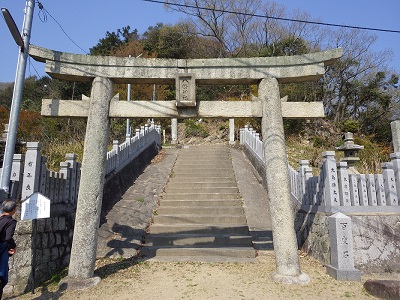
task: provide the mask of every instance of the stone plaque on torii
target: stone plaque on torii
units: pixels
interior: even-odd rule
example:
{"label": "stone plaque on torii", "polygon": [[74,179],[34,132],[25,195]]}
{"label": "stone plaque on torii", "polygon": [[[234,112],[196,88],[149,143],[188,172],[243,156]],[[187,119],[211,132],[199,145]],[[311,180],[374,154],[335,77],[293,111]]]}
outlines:
{"label": "stone plaque on torii", "polygon": [[[286,98],[280,99],[278,83],[300,82],[317,80],[326,73],[324,68],[342,55],[342,50],[338,49],[296,56],[210,59],[172,59],[107,57],[71,54],[46,49],[31,45],[29,53],[35,60],[46,63],[45,70],[51,77],[65,80],[93,82],[91,96],[78,101],[74,100],[44,99],[42,103],[42,115],[64,117],[88,117],[82,166],[81,183],[79,192],[75,228],[68,276],[72,280],[92,280],[97,246],[97,230],[99,223],[103,189],[105,158],[108,137],[109,117],[129,118],[142,117],[155,118],[262,118],[262,130],[267,186],[270,203],[274,246],[276,257],[276,271],[273,276],[275,281],[294,283],[305,283],[310,280],[300,269],[289,186],[283,122],[283,118],[312,118],[325,117],[322,102],[287,102]],[[119,96],[113,94],[113,83],[131,83],[176,84],[177,96],[174,101],[119,101]],[[258,97],[252,97],[251,101],[208,101],[200,102],[195,100],[195,87],[204,84],[210,85],[227,84],[258,84]]]}

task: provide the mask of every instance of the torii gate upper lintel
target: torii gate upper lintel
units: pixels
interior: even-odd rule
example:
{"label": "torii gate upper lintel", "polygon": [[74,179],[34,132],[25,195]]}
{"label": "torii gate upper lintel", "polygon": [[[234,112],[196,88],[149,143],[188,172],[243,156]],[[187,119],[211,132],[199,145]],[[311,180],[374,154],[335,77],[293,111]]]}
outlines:
{"label": "torii gate upper lintel", "polygon": [[[38,47],[31,45],[29,54],[38,61],[46,63],[45,69],[50,76],[61,79],[79,81],[91,81],[97,77],[110,79],[115,83],[138,83],[177,84],[177,99],[173,101],[117,101],[118,97],[112,99],[109,116],[115,118],[151,118],[237,118],[262,117],[262,105],[257,97],[253,97],[252,101],[215,101],[204,103],[196,103],[194,90],[196,85],[209,84],[258,84],[263,78],[270,77],[276,78],[280,83],[297,82],[316,80],[323,76],[326,67],[342,55],[342,49],[337,49],[297,56],[209,59],[151,59],[92,56],[64,53]],[[88,117],[89,102],[52,99],[44,99],[42,107],[42,115],[46,116],[73,117]],[[316,118],[325,117],[322,102],[291,102],[281,101],[283,118]],[[179,101],[179,78],[190,75],[189,92],[192,98],[186,103]]]}
{"label": "torii gate upper lintel", "polygon": [[[342,49],[337,49],[298,56],[212,59],[149,59],[93,56],[64,53],[38,47],[31,45],[29,53],[34,59],[46,63],[46,71],[51,77],[70,80],[93,81],[91,97],[82,101],[64,100],[43,100],[42,115],[51,116],[71,116],[88,118],[81,178],[83,184],[80,188],[69,272],[69,277],[73,280],[92,280],[97,243],[97,230],[100,214],[103,188],[101,180],[90,180],[94,169],[99,178],[103,178],[104,160],[108,130],[109,117],[164,117],[168,118],[213,117],[233,118],[242,117],[261,117],[265,158],[266,180],[270,204],[276,262],[276,271],[273,276],[274,281],[289,283],[309,283],[309,277],[301,272],[294,229],[294,218],[289,187],[285,142],[283,124],[283,118],[311,118],[324,116],[322,102],[287,102],[279,96],[279,83],[296,82],[316,80],[325,74],[325,67],[342,56]],[[176,101],[118,101],[119,97],[113,97],[112,89],[113,83],[149,83],[176,84],[178,93]],[[259,84],[258,96],[249,101],[205,101],[201,103],[196,102],[193,86],[198,84]],[[91,141],[89,133],[97,135],[95,141]],[[88,215],[93,217],[89,227],[87,221]]]}

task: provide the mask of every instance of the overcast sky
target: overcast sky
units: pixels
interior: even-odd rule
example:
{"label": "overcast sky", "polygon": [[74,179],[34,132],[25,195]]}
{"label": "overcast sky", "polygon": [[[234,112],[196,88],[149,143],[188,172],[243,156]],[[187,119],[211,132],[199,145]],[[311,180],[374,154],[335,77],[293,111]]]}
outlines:
{"label": "overcast sky", "polygon": [[[159,22],[173,24],[186,16],[180,13],[165,11],[162,4],[152,3],[139,0],[124,0],[110,1],[98,0],[94,1],[86,0],[69,0],[65,1],[55,0],[40,0],[47,11],[60,23],[64,30],[79,47],[74,44],[63,32],[55,21],[48,15],[47,22],[43,22],[43,16],[38,15],[39,11],[38,5],[35,6],[31,43],[43,47],[59,51],[83,54],[81,48],[87,52],[104,36],[107,31],[111,32],[128,25],[142,33],[149,27]],[[308,12],[313,18],[319,18],[324,22],[385,29],[400,30],[400,0],[350,0],[321,1],[313,0],[277,0],[280,4],[285,5],[289,10],[298,9]],[[0,22],[0,82],[12,82],[15,76],[18,54],[18,48],[11,36],[5,23],[1,17]],[[378,51],[388,48],[393,49],[395,55],[392,66],[400,74],[400,33],[388,33],[370,32],[379,36],[374,50]],[[23,10],[25,6],[25,0],[0,0],[0,6],[8,9],[12,15],[17,25],[21,29],[23,21]],[[40,76],[44,76],[44,64],[30,60]],[[36,71],[28,64],[26,76],[37,75]]]}

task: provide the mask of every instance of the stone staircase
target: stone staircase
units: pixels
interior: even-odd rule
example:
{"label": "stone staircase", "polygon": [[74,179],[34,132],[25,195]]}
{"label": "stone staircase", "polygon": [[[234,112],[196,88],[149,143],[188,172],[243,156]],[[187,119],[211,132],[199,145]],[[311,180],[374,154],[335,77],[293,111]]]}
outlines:
{"label": "stone staircase", "polygon": [[241,196],[238,189],[233,169],[229,146],[222,145],[214,146],[197,146],[181,149],[171,174],[169,181],[161,198],[160,205],[154,216],[154,221],[149,230],[149,234],[145,238],[145,245],[141,250],[140,256],[146,259],[161,261],[205,261],[209,262],[246,261],[255,261],[255,253],[244,213]]}

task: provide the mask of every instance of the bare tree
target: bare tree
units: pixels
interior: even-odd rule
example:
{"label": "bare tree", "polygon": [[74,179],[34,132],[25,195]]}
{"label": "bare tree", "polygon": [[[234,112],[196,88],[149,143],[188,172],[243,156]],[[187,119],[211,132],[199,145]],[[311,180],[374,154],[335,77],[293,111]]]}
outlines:
{"label": "bare tree", "polygon": [[[252,39],[257,26],[257,18],[253,16],[262,6],[261,0],[201,0],[183,1],[171,0],[166,2],[169,9],[180,11],[188,15],[198,34],[204,37],[215,39],[217,42],[219,57],[233,56],[241,54],[246,47],[254,42]],[[181,4],[186,6],[176,6],[172,4]],[[240,12],[245,14],[236,14],[230,12]]]}
{"label": "bare tree", "polygon": [[344,49],[344,54],[340,61],[336,62],[330,69],[325,78],[325,88],[324,103],[326,111],[337,122],[350,117],[357,118],[356,111],[365,104],[359,99],[352,97],[357,90],[357,86],[356,82],[363,82],[366,84],[379,72],[387,72],[386,65],[392,54],[390,50],[378,52],[374,52],[370,49],[378,37],[356,30],[349,30],[343,29],[330,32],[330,38],[327,42],[327,47],[340,47]]}

